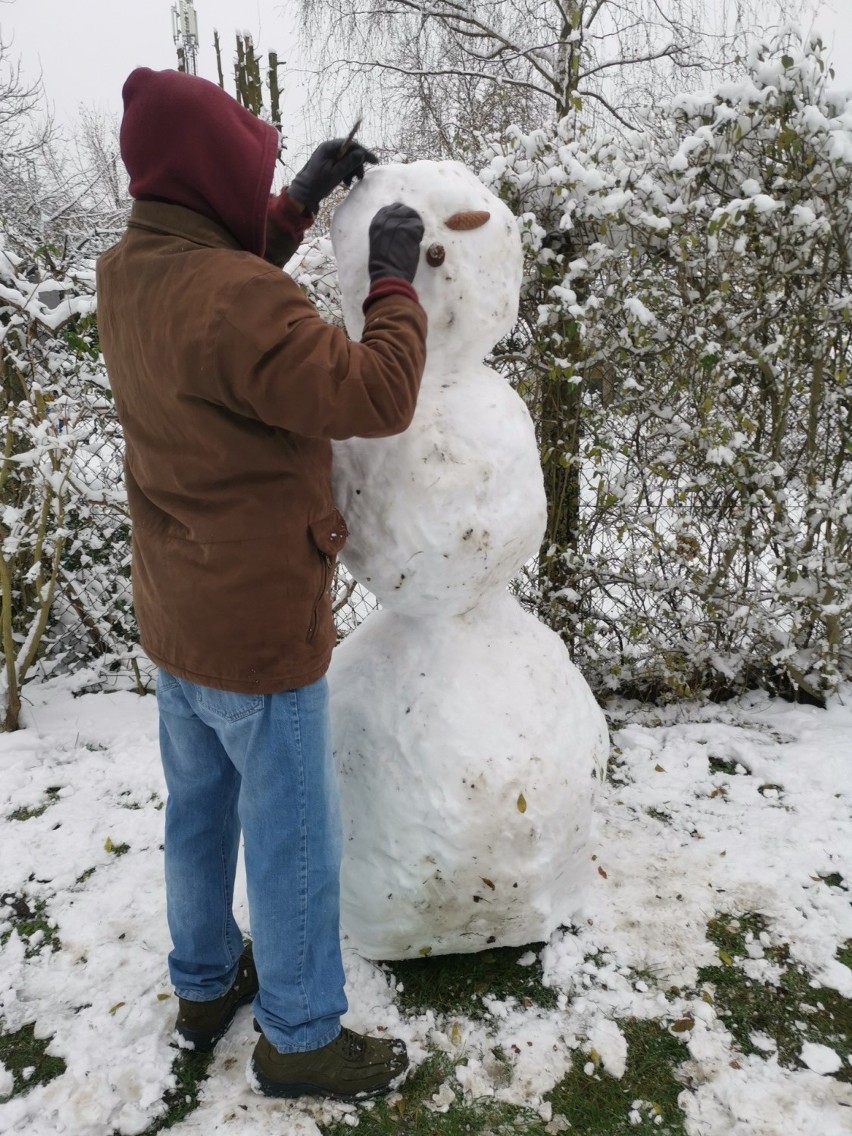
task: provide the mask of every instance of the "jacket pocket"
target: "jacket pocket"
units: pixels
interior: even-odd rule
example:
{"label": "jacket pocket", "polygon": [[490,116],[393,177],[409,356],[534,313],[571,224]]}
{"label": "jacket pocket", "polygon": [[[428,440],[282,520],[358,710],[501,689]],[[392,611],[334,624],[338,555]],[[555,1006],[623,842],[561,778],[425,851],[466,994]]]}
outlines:
{"label": "jacket pocket", "polygon": [[326,594],[330,590],[333,569],[337,554],[345,545],[348,531],[344,518],[337,509],[333,512],[309,525],[310,534],[322,565],[321,586],[313,604],[312,614],[307,637],[309,642],[315,638],[319,626],[321,605]]}

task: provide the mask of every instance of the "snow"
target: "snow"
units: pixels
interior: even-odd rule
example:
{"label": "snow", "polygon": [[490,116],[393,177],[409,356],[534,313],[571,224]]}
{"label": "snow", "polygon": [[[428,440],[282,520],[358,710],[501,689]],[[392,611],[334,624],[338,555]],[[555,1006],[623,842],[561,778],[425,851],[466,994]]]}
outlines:
{"label": "snow", "polygon": [[830,1074],[838,1072],[843,1067],[843,1062],[839,1055],[830,1047],[820,1044],[807,1042],[802,1045],[801,1060],[811,1071],[820,1074]]}
{"label": "snow", "polygon": [[[574,1062],[599,1077],[617,1075],[624,1055],[619,1022],[633,1017],[668,1024],[688,1016],[695,1020],[683,1050],[681,1104],[689,1136],[846,1135],[852,1091],[825,1068],[835,1049],[804,1042],[801,1068],[785,1069],[765,1037],[756,1054],[742,1055],[716,1009],[696,985],[697,967],[719,963],[706,923],[715,914],[763,913],[767,929],[751,943],[753,953],[783,942],[816,982],[852,995],[852,973],[834,958],[838,947],[852,936],[849,891],[823,882],[835,873],[849,881],[852,843],[852,688],[823,711],[751,694],[721,706],[690,704],[659,710],[619,702],[610,706],[617,770],[601,789],[591,859],[593,881],[572,927],[554,934],[542,955],[546,980],[559,995],[552,1010],[487,996],[482,1020],[402,1011],[392,974],[345,950],[351,1027],[403,1036],[416,1066],[431,1052],[445,1053],[455,1071],[436,1092],[440,1108],[453,1092],[459,1105],[485,1096],[549,1113],[544,1096]],[[42,901],[62,946],[33,953],[15,930],[0,948],[0,1009],[5,1033],[31,1023],[69,1067],[59,1078],[0,1105],[0,1131],[31,1136],[132,1136],[157,1118],[162,1094],[172,1086],[170,1037],[176,1007],[168,986],[161,844],[163,783],[157,753],[155,699],[124,692],[75,696],[88,680],[83,676],[26,687],[25,730],[0,737],[0,858],[3,892]],[[271,1131],[316,1136],[321,1125],[357,1122],[360,1109],[321,1101],[279,1102],[258,1098],[245,1083],[245,1066],[256,1038],[245,1008],[218,1049],[198,1108],[173,1127],[173,1132],[254,1136]],[[47,803],[49,787],[60,792],[42,815],[10,820],[13,811]],[[121,857],[105,851],[106,838],[131,846]],[[739,768],[739,773],[713,772],[710,757]],[[248,930],[243,891],[238,892],[237,919]],[[775,800],[759,791],[768,783],[780,787]],[[552,1132],[565,1130],[557,1115]]]}
{"label": "snow", "polygon": [[338,648],[330,674],[333,733],[341,785],[345,850],[341,884],[343,928],[355,946],[370,958],[402,958],[540,941],[575,914],[591,866],[588,831],[594,792],[604,773],[607,746],[596,703],[558,637],[523,611],[513,597],[505,593],[459,617],[432,616],[426,629],[410,616],[386,610],[375,612]]}

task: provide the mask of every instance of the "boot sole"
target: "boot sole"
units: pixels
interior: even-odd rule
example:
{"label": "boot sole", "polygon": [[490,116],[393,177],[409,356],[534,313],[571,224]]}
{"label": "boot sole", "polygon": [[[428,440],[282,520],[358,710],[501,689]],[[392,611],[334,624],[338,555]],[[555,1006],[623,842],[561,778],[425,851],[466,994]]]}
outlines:
{"label": "boot sole", "polygon": [[180,1048],[185,1048],[194,1052],[205,1053],[212,1050],[229,1029],[239,1008],[252,1002],[256,996],[253,992],[235,1003],[228,1017],[221,1024],[215,1032],[192,1030],[176,1025],[175,1032],[178,1036],[178,1044]]}
{"label": "boot sole", "polygon": [[408,1066],[387,1084],[376,1088],[349,1093],[341,1093],[310,1082],[299,1082],[285,1083],[273,1081],[258,1070],[251,1060],[248,1067],[250,1084],[253,1090],[263,1096],[281,1099],[291,1099],[304,1096],[319,1096],[346,1103],[357,1103],[383,1095],[395,1090],[403,1083],[409,1072]]}

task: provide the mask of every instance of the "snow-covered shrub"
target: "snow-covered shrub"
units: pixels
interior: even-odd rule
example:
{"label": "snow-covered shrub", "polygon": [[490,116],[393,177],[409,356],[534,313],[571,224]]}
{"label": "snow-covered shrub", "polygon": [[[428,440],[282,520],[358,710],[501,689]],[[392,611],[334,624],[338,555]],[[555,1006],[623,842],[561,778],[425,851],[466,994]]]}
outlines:
{"label": "snow-covered shrub", "polygon": [[851,383],[852,104],[831,99],[821,44],[790,41],[754,50],[745,80],[650,113],[646,134],[586,144],[581,113],[532,134],[515,133],[489,151],[483,177],[516,209],[525,237],[529,263],[520,324],[497,357],[528,399],[538,427],[550,507],[550,526],[531,591],[542,616],[568,636],[596,686],[658,695],[734,689],[756,681],[798,686],[818,694],[852,671],[852,387]]}
{"label": "snow-covered shrub", "polygon": [[0,682],[0,698],[6,730],[16,728],[20,706],[20,687],[39,654],[64,572],[63,559],[69,542],[68,506],[73,490],[71,479],[75,455],[84,437],[83,415],[85,378],[73,338],[80,336],[94,307],[91,284],[54,256],[55,249],[17,250],[7,231],[0,236],[0,356],[3,395],[0,417],[4,451],[0,463],[0,590],[3,606],[2,625],[3,673]]}
{"label": "snow-covered shrub", "polygon": [[129,614],[129,540],[121,468],[121,443],[98,345],[95,317],[94,258],[113,239],[126,202],[115,173],[116,143],[105,125],[89,117],[82,142],[71,156],[58,148],[42,115],[37,89],[23,90],[0,45],[0,429],[3,447],[0,463],[0,728],[14,729],[18,721],[21,685],[37,662],[43,673],[59,665],[74,666],[93,655],[127,655],[134,635]]}

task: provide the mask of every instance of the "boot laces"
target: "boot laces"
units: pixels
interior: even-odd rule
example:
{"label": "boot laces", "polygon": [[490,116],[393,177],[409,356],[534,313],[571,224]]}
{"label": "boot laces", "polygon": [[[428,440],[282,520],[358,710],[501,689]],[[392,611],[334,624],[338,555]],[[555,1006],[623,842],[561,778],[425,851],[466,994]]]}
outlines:
{"label": "boot laces", "polygon": [[345,1057],[349,1060],[359,1060],[363,1058],[366,1050],[366,1040],[360,1035],[346,1028],[341,1028],[341,1044]]}

